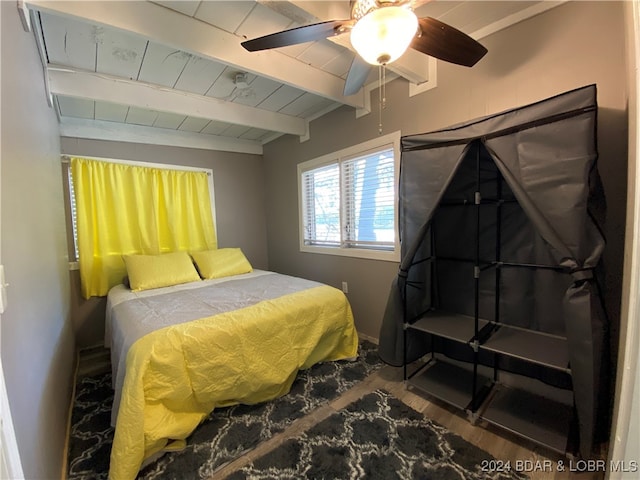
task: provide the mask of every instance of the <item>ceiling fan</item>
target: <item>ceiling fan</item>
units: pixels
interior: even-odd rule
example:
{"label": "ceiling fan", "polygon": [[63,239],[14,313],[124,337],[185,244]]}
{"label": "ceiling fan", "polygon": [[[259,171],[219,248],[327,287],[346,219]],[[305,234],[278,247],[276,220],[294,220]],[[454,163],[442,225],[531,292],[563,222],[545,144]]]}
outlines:
{"label": "ceiling fan", "polygon": [[444,61],[469,67],[474,65],[488,52],[485,47],[464,33],[447,24],[430,17],[418,18],[413,11],[411,0],[353,0],[351,11],[351,18],[343,20],[331,20],[282,31],[242,42],[241,45],[247,50],[253,52],[319,40],[349,32],[351,43],[357,53],[351,66],[345,84],[344,95],[354,95],[362,86],[366,80],[372,65],[386,65],[396,60],[410,47],[421,52]]}

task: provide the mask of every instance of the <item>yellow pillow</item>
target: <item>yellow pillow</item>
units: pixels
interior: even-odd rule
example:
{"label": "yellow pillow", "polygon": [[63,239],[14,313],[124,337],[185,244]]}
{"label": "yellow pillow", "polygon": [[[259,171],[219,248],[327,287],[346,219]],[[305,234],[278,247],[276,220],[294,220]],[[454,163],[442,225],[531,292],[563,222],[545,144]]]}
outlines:
{"label": "yellow pillow", "polygon": [[253,270],[251,265],[244,255],[240,248],[222,248],[220,249],[196,252],[190,252],[195,262],[199,272],[203,279],[209,279],[218,278],[251,272]]}
{"label": "yellow pillow", "polygon": [[198,274],[189,255],[185,252],[175,252],[166,254],[154,255],[124,255],[123,257],[129,279],[130,287],[132,291],[138,291],[168,286],[201,280]]}

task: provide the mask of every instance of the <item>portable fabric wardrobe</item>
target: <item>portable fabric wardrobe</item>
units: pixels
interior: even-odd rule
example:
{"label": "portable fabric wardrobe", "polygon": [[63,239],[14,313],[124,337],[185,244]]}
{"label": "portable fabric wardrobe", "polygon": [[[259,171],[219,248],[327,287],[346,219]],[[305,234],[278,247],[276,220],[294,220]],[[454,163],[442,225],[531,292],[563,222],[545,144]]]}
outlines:
{"label": "portable fabric wardrobe", "polygon": [[[601,400],[607,384],[603,377],[606,354],[606,317],[596,279],[605,241],[592,214],[601,208],[596,167],[596,85],[588,85],[533,104],[430,133],[402,137],[399,215],[402,257],[398,276],[393,282],[380,333],[379,355],[386,363],[400,367],[433,352],[473,365],[469,402],[458,405],[474,413],[488,397],[477,369],[484,366],[536,378],[573,391],[580,455],[589,459],[600,427],[599,416],[607,414]],[[444,379],[456,375],[443,369],[439,376]]]}

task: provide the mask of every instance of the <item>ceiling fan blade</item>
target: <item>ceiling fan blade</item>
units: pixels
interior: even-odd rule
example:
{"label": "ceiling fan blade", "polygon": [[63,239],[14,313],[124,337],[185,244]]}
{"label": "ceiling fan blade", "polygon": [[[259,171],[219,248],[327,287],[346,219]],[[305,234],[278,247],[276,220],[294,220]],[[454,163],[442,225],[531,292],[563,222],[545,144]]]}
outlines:
{"label": "ceiling fan blade", "polygon": [[271,34],[242,42],[241,45],[247,50],[252,52],[298,44],[313,41],[317,41],[331,36],[340,34],[344,31],[341,27],[352,24],[352,20],[332,20],[328,21],[295,28]]}
{"label": "ceiling fan blade", "polygon": [[353,60],[345,82],[345,85],[343,94],[346,96],[352,95],[358,92],[363,85],[369,75],[371,69],[371,65],[365,61],[358,55],[356,54]]}
{"label": "ceiling fan blade", "polygon": [[410,45],[413,48],[421,52],[436,58],[452,63],[470,67],[474,65],[487,53],[487,49],[473,38],[449,25],[430,17],[419,18],[419,26],[422,34],[416,36]]}

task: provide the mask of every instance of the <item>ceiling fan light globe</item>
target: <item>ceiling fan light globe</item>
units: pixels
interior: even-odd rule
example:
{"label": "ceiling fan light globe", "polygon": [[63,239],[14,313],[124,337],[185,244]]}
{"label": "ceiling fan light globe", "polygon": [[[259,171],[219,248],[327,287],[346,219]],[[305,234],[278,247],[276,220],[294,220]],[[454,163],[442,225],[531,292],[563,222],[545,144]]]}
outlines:
{"label": "ceiling fan light globe", "polygon": [[409,8],[402,6],[387,6],[373,10],[359,20],[352,29],[350,38],[352,45],[358,54],[367,62],[373,65],[386,64],[393,62],[405,52],[415,35],[418,27],[418,21],[416,16]]}

